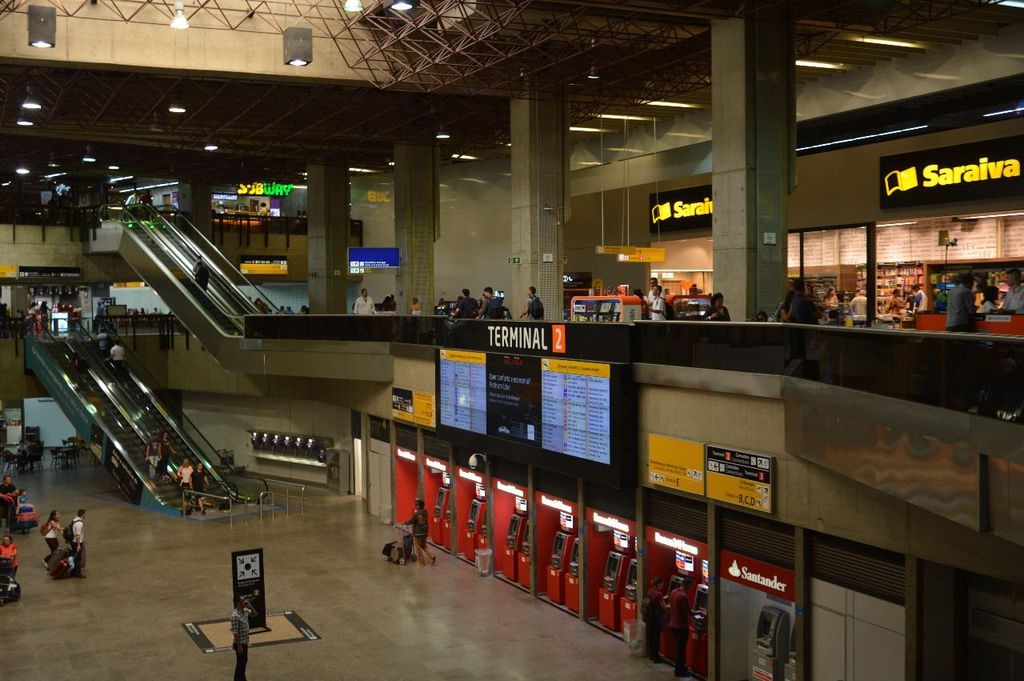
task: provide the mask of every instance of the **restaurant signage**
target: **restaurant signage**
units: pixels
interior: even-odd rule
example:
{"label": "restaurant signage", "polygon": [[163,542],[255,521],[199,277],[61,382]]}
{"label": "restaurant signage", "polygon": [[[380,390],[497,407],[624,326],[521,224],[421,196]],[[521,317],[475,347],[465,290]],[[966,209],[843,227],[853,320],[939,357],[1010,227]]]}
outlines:
{"label": "restaurant signage", "polygon": [[711,184],[696,187],[652,193],[649,197],[651,220],[649,225],[651,233],[698,228],[710,229],[712,225],[713,207]]}
{"label": "restaurant signage", "polygon": [[959,145],[880,158],[879,177],[880,208],[887,209],[930,204],[989,199],[1018,196],[1024,191],[1024,180],[1021,176],[1021,166],[1024,161],[1024,136],[1019,136]]}
{"label": "restaurant signage", "polygon": [[246,195],[279,197],[288,196],[291,192],[295,185],[291,183],[267,182],[260,182],[242,183],[237,186],[236,193],[240,196]]}

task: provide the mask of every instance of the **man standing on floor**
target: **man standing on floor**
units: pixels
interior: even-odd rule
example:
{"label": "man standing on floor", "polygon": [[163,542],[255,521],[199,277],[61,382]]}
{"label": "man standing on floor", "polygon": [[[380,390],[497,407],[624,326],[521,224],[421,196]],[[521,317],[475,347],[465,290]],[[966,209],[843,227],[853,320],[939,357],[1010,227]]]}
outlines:
{"label": "man standing on floor", "polygon": [[1021,271],[1017,268],[1013,268],[1007,271],[1007,283],[1008,289],[1001,308],[1004,312],[1024,313],[1024,286],[1021,285]]}
{"label": "man standing on floor", "polygon": [[368,294],[368,290],[362,287],[360,296],[356,300],[353,306],[353,313],[357,315],[374,315],[375,313],[374,301]]}
{"label": "man standing on floor", "polygon": [[415,510],[412,517],[405,523],[412,526],[416,554],[419,565],[424,566],[428,557],[432,565],[436,562],[436,557],[427,545],[427,536],[429,528],[429,518],[425,508],[424,500],[420,499],[416,499],[415,504]]}
{"label": "man standing on floor", "polygon": [[82,571],[85,565],[84,526],[84,521],[85,509],[79,509],[76,516],[72,522],[72,528],[73,536],[72,547],[74,554],[74,567],[71,573],[71,577],[86,578]]}
{"label": "man standing on floor", "polygon": [[688,638],[690,617],[690,606],[688,592],[692,580],[685,578],[671,593],[669,597],[669,627],[673,633],[675,644],[675,660],[674,677],[685,677],[690,675],[686,665],[686,647]]}
{"label": "man standing on floor", "polygon": [[233,637],[232,647],[236,654],[236,665],[234,673],[234,681],[246,681],[246,671],[249,643],[250,624],[249,619],[255,612],[242,595],[236,598],[235,607],[230,618],[230,625]]}
{"label": "man standing on floor", "polygon": [[967,332],[971,330],[970,324],[971,316],[975,312],[974,297],[974,276],[970,273],[964,273],[960,276],[958,285],[949,292],[947,306],[946,330],[950,332]]}

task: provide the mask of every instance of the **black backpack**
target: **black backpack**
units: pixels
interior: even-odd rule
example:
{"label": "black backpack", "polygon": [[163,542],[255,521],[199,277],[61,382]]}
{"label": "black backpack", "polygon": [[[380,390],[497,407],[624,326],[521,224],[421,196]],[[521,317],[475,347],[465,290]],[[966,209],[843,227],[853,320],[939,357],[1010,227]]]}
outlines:
{"label": "black backpack", "polygon": [[529,304],[528,311],[530,318],[537,320],[542,320],[544,317],[544,306],[540,299],[535,295],[531,297]]}
{"label": "black backpack", "polygon": [[664,316],[666,320],[671,320],[675,319],[675,312],[674,305],[666,300],[664,300],[663,306]]}
{"label": "black backpack", "polygon": [[504,318],[503,307],[497,298],[491,298],[490,300],[485,302],[487,309],[487,313],[486,317],[490,319],[500,319]]}
{"label": "black backpack", "polygon": [[65,541],[69,544],[73,543],[75,537],[73,528],[76,521],[73,522],[64,527],[62,531],[62,535]]}

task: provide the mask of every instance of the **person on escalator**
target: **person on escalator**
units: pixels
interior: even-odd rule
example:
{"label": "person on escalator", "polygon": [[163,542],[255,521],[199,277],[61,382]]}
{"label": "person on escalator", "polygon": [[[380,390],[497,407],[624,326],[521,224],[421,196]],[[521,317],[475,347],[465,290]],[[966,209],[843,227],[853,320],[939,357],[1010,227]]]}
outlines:
{"label": "person on escalator", "polygon": [[126,349],[118,342],[115,343],[110,350],[110,360],[111,364],[117,372],[123,372],[125,365],[125,357]]}
{"label": "person on escalator", "polygon": [[205,292],[208,286],[210,273],[208,268],[201,257],[196,260],[193,271],[197,285]]}
{"label": "person on escalator", "polygon": [[174,447],[170,440],[168,431],[164,431],[162,438],[160,442],[159,457],[157,465],[157,479],[161,480],[165,478],[170,479],[170,475],[168,469],[169,462],[171,454],[174,453]]}
{"label": "person on escalator", "polygon": [[155,479],[159,479],[158,468],[161,448],[159,439],[157,433],[153,431],[148,440],[146,446],[146,457],[149,467],[152,471],[152,475]]}

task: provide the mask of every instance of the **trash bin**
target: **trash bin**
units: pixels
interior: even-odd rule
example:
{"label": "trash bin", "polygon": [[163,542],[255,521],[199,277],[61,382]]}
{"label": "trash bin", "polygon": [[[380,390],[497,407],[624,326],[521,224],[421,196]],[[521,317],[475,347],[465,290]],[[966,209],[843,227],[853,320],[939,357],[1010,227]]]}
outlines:
{"label": "trash bin", "polygon": [[475,559],[476,567],[480,576],[488,576],[492,574],[493,570],[493,551],[490,549],[477,549],[475,553]]}
{"label": "trash bin", "polygon": [[623,621],[623,629],[624,639],[629,649],[631,656],[639,657],[646,655],[645,640],[645,623],[637,619]]}

